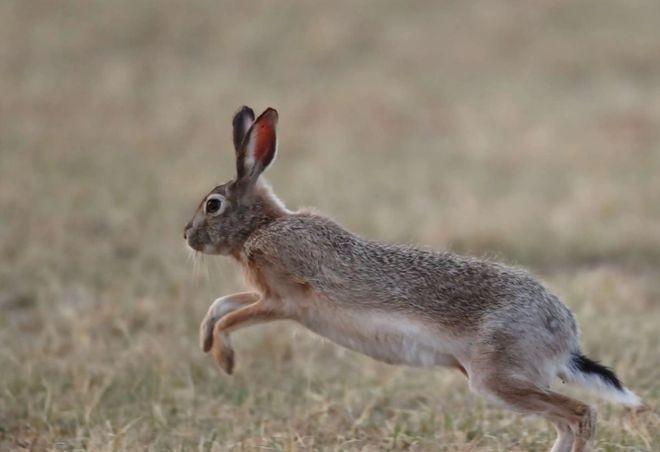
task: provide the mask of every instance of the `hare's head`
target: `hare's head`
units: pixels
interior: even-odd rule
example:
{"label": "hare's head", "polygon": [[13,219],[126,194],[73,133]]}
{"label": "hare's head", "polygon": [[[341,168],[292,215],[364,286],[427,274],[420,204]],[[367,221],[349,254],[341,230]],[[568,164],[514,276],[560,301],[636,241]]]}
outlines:
{"label": "hare's head", "polygon": [[276,110],[268,107],[256,120],[253,110],[248,107],[242,107],[235,115],[233,121],[233,139],[236,156],[237,173],[236,178],[211,190],[202,200],[193,217],[184,229],[184,238],[192,249],[209,254],[229,254],[238,251],[249,235],[255,230],[286,211],[264,182],[259,180],[260,175],[274,160],[277,148],[276,129],[278,115]]}

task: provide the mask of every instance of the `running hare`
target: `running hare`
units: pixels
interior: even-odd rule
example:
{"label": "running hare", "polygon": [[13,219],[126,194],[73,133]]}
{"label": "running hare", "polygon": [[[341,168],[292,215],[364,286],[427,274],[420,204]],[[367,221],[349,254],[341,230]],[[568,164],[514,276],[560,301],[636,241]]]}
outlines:
{"label": "running hare", "polygon": [[260,176],[273,161],[277,150],[276,128],[278,113],[270,107],[257,118],[249,107],[242,107],[233,118],[233,138],[236,154],[237,178],[213,189],[202,201],[190,222],[185,226],[184,237],[190,247],[203,253],[229,255],[242,267],[254,291],[223,296],[213,302],[199,330],[202,350],[211,352],[224,371],[231,374],[235,361],[229,333],[250,325],[283,319],[293,320],[336,343],[388,363],[427,367],[444,366],[456,368],[467,377],[472,391],[520,413],[541,415],[553,423],[559,434],[552,451],[582,451],[593,434],[596,415],[592,407],[550,389],[556,378],[594,389],[615,402],[638,407],[639,399],[619,381],[611,370],[584,356],[580,350],[578,329],[570,310],[555,296],[523,270],[453,254],[369,241],[348,231],[330,219],[311,212],[289,212]]}

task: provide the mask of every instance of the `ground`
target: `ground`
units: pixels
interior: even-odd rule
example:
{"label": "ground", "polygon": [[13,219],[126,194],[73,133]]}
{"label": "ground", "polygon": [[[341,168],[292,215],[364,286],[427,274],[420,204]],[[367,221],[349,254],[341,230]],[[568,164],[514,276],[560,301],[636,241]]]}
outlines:
{"label": "ground", "polygon": [[280,111],[280,154],[267,176],[290,208],[313,205],[357,233],[381,240],[421,244],[525,266],[557,292],[574,311],[582,329],[584,352],[610,366],[652,409],[636,418],[618,407],[594,401],[600,413],[595,450],[655,451],[659,447],[660,351],[660,4],[656,0],[427,2],[231,2],[117,1],[61,2],[15,1],[0,4],[0,450],[171,450],[514,451],[547,450],[555,433],[540,419],[519,417],[489,406],[469,392],[461,373],[390,367],[323,341],[291,323],[277,323],[236,334],[237,367],[234,377],[223,376],[197,346],[197,327],[212,299],[243,287],[238,273],[226,259],[209,257],[195,266],[187,257],[181,232],[205,191],[233,176],[230,119],[235,109],[244,102],[260,110],[272,105]]}

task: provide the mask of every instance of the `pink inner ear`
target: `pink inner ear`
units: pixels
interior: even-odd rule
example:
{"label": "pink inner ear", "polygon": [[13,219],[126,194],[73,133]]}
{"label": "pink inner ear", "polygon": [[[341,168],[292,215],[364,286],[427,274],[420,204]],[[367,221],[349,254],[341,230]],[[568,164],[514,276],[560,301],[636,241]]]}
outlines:
{"label": "pink inner ear", "polygon": [[268,155],[273,149],[275,141],[275,129],[273,125],[270,121],[261,121],[255,125],[255,138],[254,157],[255,161],[261,161],[268,156]]}

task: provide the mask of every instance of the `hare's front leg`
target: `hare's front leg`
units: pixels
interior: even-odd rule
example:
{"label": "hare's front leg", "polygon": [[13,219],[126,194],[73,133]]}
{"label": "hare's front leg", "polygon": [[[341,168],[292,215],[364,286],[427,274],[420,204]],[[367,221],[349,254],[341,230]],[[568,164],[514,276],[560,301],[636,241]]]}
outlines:
{"label": "hare's front leg", "polygon": [[[231,312],[256,302],[259,298],[259,294],[252,292],[244,292],[229,295],[218,298],[212,303],[200,325],[199,333],[200,345],[204,352],[208,352],[211,348],[213,344],[213,329],[218,320]],[[233,351],[229,335],[225,333],[222,338],[223,354],[229,361],[233,361]]]}
{"label": "hare's front leg", "polygon": [[[209,342],[210,349],[214,357],[220,366],[226,373],[231,374],[234,366],[234,354],[229,341],[229,333],[238,329],[244,327],[254,324],[289,318],[283,310],[280,305],[267,298],[262,298],[255,302],[239,308],[221,317],[215,324],[212,331],[212,338]],[[204,344],[206,347],[206,340]]]}

